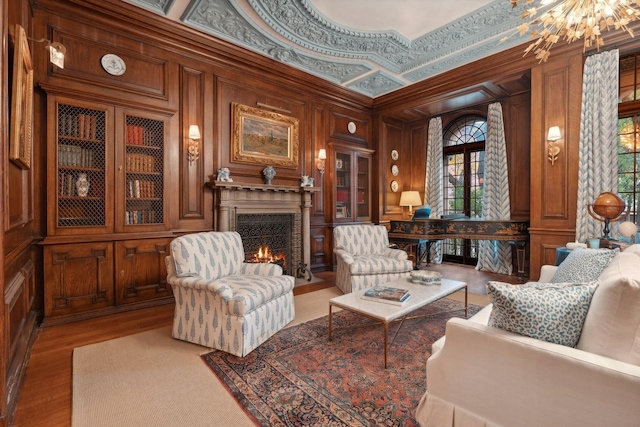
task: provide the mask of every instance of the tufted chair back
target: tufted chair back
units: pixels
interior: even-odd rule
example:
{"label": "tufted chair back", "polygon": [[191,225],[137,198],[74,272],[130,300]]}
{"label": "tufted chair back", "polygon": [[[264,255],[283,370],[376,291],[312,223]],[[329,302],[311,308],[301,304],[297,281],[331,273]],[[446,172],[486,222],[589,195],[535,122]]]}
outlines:
{"label": "tufted chair back", "polygon": [[172,255],[175,263],[176,273],[179,277],[199,276],[207,280],[214,280],[224,276],[238,274],[244,261],[244,251],[240,233],[234,232],[204,232],[186,235],[174,239],[171,244]]}
{"label": "tufted chair back", "polygon": [[354,256],[366,255],[370,254],[377,255],[383,254],[385,250],[389,246],[388,233],[386,228],[381,225],[344,225],[334,228],[334,249],[341,249]]}

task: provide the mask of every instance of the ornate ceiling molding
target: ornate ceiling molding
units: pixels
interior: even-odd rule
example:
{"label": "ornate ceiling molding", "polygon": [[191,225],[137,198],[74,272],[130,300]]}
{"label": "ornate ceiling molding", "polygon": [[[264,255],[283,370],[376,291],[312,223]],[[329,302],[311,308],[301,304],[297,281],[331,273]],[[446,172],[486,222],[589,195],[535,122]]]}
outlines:
{"label": "ornate ceiling molding", "polygon": [[[500,45],[499,40],[521,23],[520,9],[513,10],[507,0],[497,0],[414,40],[409,40],[394,31],[367,31],[344,27],[325,16],[314,7],[312,0],[190,0],[179,19],[186,25],[305,71],[374,98],[522,43],[520,38],[515,37]],[[164,15],[180,2],[176,0],[129,0],[133,3]]]}

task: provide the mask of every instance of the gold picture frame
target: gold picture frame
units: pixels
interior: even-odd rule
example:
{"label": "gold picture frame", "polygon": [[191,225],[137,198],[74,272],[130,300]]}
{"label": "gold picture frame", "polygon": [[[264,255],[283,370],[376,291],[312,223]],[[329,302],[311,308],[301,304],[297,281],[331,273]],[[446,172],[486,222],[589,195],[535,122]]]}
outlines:
{"label": "gold picture frame", "polygon": [[242,163],[262,165],[295,169],[299,167],[299,123],[298,119],[278,113],[248,106],[237,103],[232,103],[232,161]]}
{"label": "gold picture frame", "polygon": [[29,169],[31,165],[33,108],[33,67],[27,37],[23,27],[16,24],[14,38],[14,57],[12,86],[10,146],[10,159],[23,169]]}

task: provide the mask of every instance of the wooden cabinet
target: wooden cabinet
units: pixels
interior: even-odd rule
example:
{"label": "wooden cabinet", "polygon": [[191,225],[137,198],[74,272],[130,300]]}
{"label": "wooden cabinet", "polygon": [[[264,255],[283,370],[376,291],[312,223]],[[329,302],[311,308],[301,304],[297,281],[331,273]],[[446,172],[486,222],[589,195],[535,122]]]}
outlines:
{"label": "wooden cabinet", "polygon": [[49,97],[48,197],[49,213],[48,235],[81,235],[121,232],[167,230],[164,176],[165,170],[165,143],[167,139],[169,116],[71,100],[57,97]]}
{"label": "wooden cabinet", "polygon": [[139,110],[51,95],[48,99],[48,182],[47,186],[48,222],[47,236],[44,240],[45,300],[45,322],[67,321],[126,309],[171,301],[173,295],[166,285],[166,269],[164,263],[172,237],[166,199],[166,151],[171,114]]}
{"label": "wooden cabinet", "polygon": [[331,166],[333,170],[332,209],[334,222],[367,222],[371,220],[371,151],[362,149],[357,150],[335,146],[333,150],[333,157]]}

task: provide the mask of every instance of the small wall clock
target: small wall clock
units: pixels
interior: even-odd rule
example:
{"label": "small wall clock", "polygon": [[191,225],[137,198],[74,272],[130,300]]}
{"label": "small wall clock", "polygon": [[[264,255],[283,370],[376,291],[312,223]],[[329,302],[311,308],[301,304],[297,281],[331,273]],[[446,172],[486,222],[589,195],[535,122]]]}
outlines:
{"label": "small wall clock", "polygon": [[349,133],[353,134],[355,133],[357,128],[356,129],[356,124],[353,122],[349,122],[348,125],[348,129]]}
{"label": "small wall clock", "polygon": [[394,165],[391,166],[391,171],[393,176],[397,176],[399,172],[398,167],[398,166],[394,164]]}
{"label": "small wall clock", "polygon": [[392,192],[397,192],[399,188],[398,182],[394,180],[392,181],[391,182],[391,188]]}
{"label": "small wall clock", "polygon": [[101,64],[106,72],[112,75],[118,76],[124,74],[126,70],[126,64],[123,59],[118,56],[114,54],[105,54],[101,59]]}

